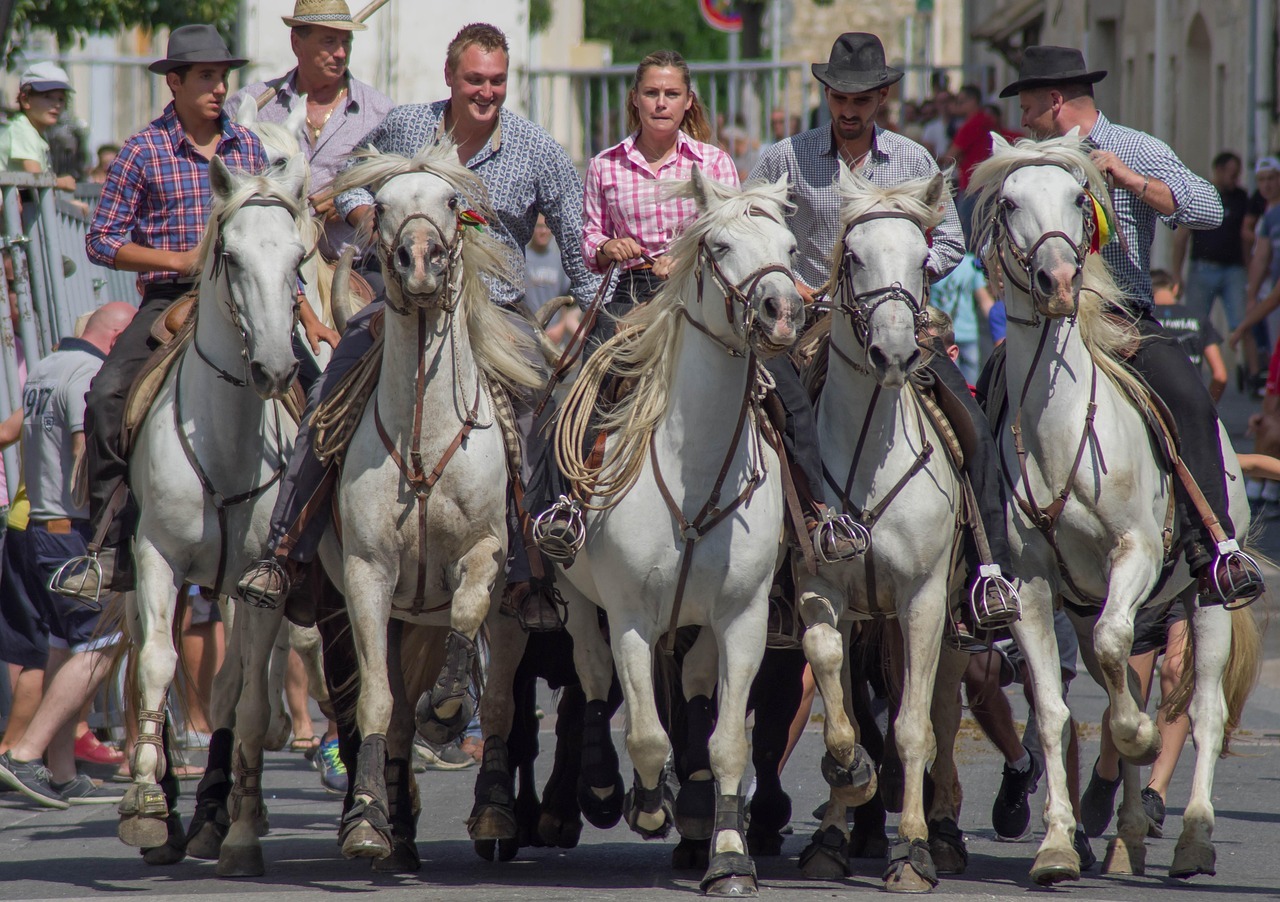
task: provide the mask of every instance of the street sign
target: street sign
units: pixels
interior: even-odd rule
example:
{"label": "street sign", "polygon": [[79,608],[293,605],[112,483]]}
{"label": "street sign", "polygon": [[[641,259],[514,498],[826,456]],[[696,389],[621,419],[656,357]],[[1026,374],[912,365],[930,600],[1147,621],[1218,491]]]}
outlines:
{"label": "street sign", "polygon": [[740,33],[743,27],[741,14],[734,10],[732,0],[698,0],[699,10],[705,21],[715,30],[732,34]]}

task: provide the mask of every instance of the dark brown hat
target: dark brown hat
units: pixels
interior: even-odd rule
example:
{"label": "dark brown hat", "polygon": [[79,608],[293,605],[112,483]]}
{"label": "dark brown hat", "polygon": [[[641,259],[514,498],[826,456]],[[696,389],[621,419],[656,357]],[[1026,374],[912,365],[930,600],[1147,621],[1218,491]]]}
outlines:
{"label": "dark brown hat", "polygon": [[1082,52],[1078,49],[1047,45],[1034,45],[1025,48],[1019,65],[1018,80],[1003,89],[999,94],[1000,98],[1013,97],[1023,90],[1040,88],[1063,84],[1093,84],[1103,79],[1108,73],[1104,70],[1088,71]]}
{"label": "dark brown hat", "polygon": [[199,63],[212,63],[228,65],[232,69],[239,68],[247,64],[248,60],[232,56],[226,44],[214,26],[199,24],[182,26],[172,31],[169,37],[165,58],[155,61],[148,67],[151,72],[163,75],[175,69]]}
{"label": "dark brown hat", "polygon": [[851,94],[871,91],[894,84],[903,77],[903,71],[887,66],[883,45],[877,36],[866,33],[845,33],[840,36],[833,46],[827,64],[816,63],[811,66],[814,77],[834,91]]}

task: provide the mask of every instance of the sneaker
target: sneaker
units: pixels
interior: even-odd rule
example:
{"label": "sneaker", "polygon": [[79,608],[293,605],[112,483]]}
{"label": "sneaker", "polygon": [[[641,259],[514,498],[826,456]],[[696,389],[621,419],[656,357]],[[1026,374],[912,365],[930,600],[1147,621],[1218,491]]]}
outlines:
{"label": "sneaker", "polygon": [[338,737],[323,741],[314,760],[315,765],[320,774],[322,786],[330,793],[338,795],[345,795],[348,788],[348,776],[347,769],[339,754],[339,746]]}
{"label": "sneaker", "polygon": [[35,802],[46,807],[61,809],[69,808],[68,801],[51,785],[51,773],[40,760],[26,762],[13,759],[8,751],[0,755],[0,781]]}
{"label": "sneaker", "polygon": [[1088,837],[1095,838],[1102,836],[1109,825],[1115,810],[1115,798],[1123,778],[1119,775],[1113,780],[1105,780],[1098,775],[1096,760],[1088,783],[1080,798],[1081,820]]}
{"label": "sneaker", "polygon": [[118,804],[124,799],[125,789],[119,786],[111,787],[100,785],[85,774],[77,774],[75,778],[65,783],[51,783],[52,788],[63,796],[70,805],[108,804]]}
{"label": "sneaker", "polygon": [[1027,771],[1014,770],[1006,763],[1003,769],[1002,783],[992,807],[992,822],[998,841],[1017,842],[1025,840],[1030,834],[1030,809],[1028,797],[1036,790],[1041,771],[1034,757],[1030,757]]}
{"label": "sneaker", "polygon": [[74,742],[74,756],[77,761],[92,764],[107,765],[117,767],[125,761],[125,755],[120,751],[99,741],[92,731],[87,731]]}
{"label": "sneaker", "polygon": [[1096,856],[1092,849],[1086,832],[1083,827],[1077,826],[1074,835],[1073,846],[1080,859],[1080,869],[1082,873],[1091,870],[1097,863]]}
{"label": "sneaker", "polygon": [[1147,836],[1151,838],[1163,838],[1163,825],[1166,813],[1164,800],[1157,791],[1148,786],[1142,790],[1141,796],[1144,810],[1149,820]]}
{"label": "sneaker", "polygon": [[425,770],[451,771],[464,769],[474,766],[478,763],[472,755],[462,749],[460,743],[454,742],[441,746],[435,745],[415,736],[414,747],[415,768],[420,767]]}

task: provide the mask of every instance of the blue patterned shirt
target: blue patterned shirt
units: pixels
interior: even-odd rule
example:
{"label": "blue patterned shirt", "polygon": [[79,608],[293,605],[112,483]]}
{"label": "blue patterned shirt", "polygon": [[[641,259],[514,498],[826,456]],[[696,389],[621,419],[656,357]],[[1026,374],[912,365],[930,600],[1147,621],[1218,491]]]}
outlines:
{"label": "blue patterned shirt", "polygon": [[1114,124],[1100,111],[1087,139],[1098,148],[1113,153],[1127,166],[1138,173],[1164,182],[1172,192],[1176,208],[1170,216],[1160,214],[1130,191],[1118,188],[1111,192],[1118,234],[1125,240],[1113,240],[1101,249],[1103,257],[1135,313],[1150,312],[1153,308],[1150,261],[1157,216],[1171,228],[1211,229],[1221,225],[1224,213],[1219,193],[1211,183],[1189,170],[1166,143],[1143,132]]}
{"label": "blue patterned shirt", "polygon": [[[830,124],[788,138],[764,149],[749,178],[775,180],[785,173],[791,182],[788,198],[796,207],[787,220],[798,243],[795,271],[804,283],[816,289],[829,279],[831,253],[840,237],[841,198],[836,187],[840,161]],[[940,172],[935,161],[925,148],[904,136],[875,127],[869,158],[860,170],[876,186],[891,187]],[[935,280],[950,272],[964,256],[965,246],[960,221],[953,201],[947,196],[944,221],[935,229],[927,267]]]}
{"label": "blue patterned shirt", "polygon": [[[516,114],[502,108],[493,137],[465,164],[483,180],[498,220],[490,224],[491,232],[522,260],[539,213],[544,215],[560,249],[562,265],[571,282],[571,292],[581,306],[588,304],[598,288],[600,277],[588,270],[578,249],[582,230],[582,184],[566,152],[544,129]],[[426,144],[444,138],[444,115],[450,101],[444,100],[429,104],[398,105],[357,147],[371,145],[382,152],[413,156]],[[355,207],[373,203],[373,195],[365,189],[354,189],[337,196],[336,209],[345,219]],[[524,294],[524,272],[519,273],[520,285],[494,285],[494,302],[507,306],[520,302]]]}

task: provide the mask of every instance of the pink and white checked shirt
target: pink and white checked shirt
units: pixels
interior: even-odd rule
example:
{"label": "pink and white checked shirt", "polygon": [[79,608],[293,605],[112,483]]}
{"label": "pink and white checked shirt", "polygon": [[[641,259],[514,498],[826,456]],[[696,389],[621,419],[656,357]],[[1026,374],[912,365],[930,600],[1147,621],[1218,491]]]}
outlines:
{"label": "pink and white checked shirt", "polygon": [[[651,172],[643,156],[635,146],[635,133],[596,156],[588,164],[584,187],[582,251],[587,267],[596,272],[602,272],[596,252],[608,239],[626,237],[636,240],[650,257],[656,257],[666,252],[671,242],[696,215],[696,204],[691,200],[661,200],[664,180],[688,179],[696,162],[706,176],[724,184],[739,185],[737,169],[731,157],[719,147],[696,141],[681,131],[677,138],[676,152],[655,172]],[[625,263],[624,269],[644,264],[642,259]]]}

